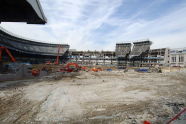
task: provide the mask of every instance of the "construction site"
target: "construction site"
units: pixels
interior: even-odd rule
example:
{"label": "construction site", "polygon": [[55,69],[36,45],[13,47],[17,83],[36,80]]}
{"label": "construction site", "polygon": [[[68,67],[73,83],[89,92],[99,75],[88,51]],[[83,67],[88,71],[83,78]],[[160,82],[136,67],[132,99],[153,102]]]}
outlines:
{"label": "construction site", "polygon": [[[79,51],[72,48],[67,44],[58,44],[44,43],[19,36],[8,31],[0,26],[0,123],[76,123],[95,124],[99,123],[108,124],[116,123],[129,124],[186,124],[186,54],[185,50],[174,50],[167,48],[151,49],[151,45],[155,42],[148,39],[136,41],[129,41],[117,43],[113,47],[114,51]],[[30,12],[26,13],[34,17],[31,19],[21,14],[16,18],[8,12],[2,14],[0,8],[0,22],[27,22],[27,24],[44,24],[47,22],[43,12],[36,9],[31,10],[27,8]],[[29,2],[24,5],[30,4],[39,8],[42,10],[40,4]],[[32,11],[36,11],[36,15],[32,15]],[[44,17],[38,19],[38,15]],[[8,3],[4,2],[3,4],[11,5]],[[9,11],[5,9],[3,12]],[[12,2],[11,7],[14,7]]]}

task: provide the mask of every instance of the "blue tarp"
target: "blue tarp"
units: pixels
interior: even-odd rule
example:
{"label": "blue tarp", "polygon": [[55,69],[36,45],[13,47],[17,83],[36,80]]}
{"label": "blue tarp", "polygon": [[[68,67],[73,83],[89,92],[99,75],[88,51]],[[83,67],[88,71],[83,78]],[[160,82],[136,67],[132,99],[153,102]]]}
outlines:
{"label": "blue tarp", "polygon": [[135,70],[138,72],[149,72],[149,69],[141,68]]}
{"label": "blue tarp", "polygon": [[107,69],[107,71],[112,71],[112,69]]}

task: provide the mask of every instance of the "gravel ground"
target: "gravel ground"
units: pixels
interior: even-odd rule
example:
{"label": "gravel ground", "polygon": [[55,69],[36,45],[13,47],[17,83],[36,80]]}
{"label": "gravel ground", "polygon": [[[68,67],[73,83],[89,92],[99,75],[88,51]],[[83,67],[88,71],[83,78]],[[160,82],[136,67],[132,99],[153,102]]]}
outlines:
{"label": "gravel ground", "polygon": [[29,123],[33,122],[34,123],[104,123],[106,124],[111,123],[136,124],[141,123],[145,120],[151,121],[153,123],[164,123],[166,122],[186,106],[186,72],[156,73],[145,73],[129,72],[125,73],[122,71],[116,71],[108,72],[104,71],[102,72],[80,72],[80,74],[72,77],[64,77],[60,79],[47,79],[49,78],[16,81],[4,82],[0,83],[0,122],[5,123],[21,123],[25,122]]}

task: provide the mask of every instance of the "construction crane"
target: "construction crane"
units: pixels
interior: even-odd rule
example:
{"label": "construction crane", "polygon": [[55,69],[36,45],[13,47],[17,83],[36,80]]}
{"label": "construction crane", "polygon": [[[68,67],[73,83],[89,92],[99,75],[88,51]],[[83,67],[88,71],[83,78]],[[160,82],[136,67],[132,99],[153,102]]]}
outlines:
{"label": "construction crane", "polygon": [[8,48],[1,46],[0,47],[0,61],[2,61],[2,53],[4,49],[5,51],[9,56],[10,57],[12,62],[16,62],[16,60],[8,49]]}
{"label": "construction crane", "polygon": [[53,63],[57,65],[59,64],[59,58],[60,54],[59,56],[61,47],[59,44],[58,49],[58,53],[56,59],[57,60]]}
{"label": "construction crane", "polygon": [[61,46],[59,44],[58,48],[58,52],[56,57],[56,61],[55,59],[54,63],[51,63],[51,61],[46,61],[46,63],[44,64],[48,65],[52,64],[59,65],[59,61],[60,53]]}

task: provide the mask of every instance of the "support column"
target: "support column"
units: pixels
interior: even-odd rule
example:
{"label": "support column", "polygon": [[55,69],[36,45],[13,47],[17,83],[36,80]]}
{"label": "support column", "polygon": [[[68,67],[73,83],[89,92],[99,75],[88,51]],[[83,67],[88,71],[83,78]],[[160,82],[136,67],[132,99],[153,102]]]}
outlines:
{"label": "support column", "polygon": [[76,62],[77,64],[78,55],[74,56],[76,57]]}
{"label": "support column", "polygon": [[98,61],[99,57],[98,54],[94,55],[96,56],[96,65],[98,65]]}
{"label": "support column", "polygon": [[84,64],[84,58],[85,54],[83,52],[82,56],[83,54],[83,61],[82,59],[83,63],[81,64]]}
{"label": "support column", "polygon": [[2,61],[2,49],[0,47],[0,61]]}
{"label": "support column", "polygon": [[80,54],[78,54],[78,63],[81,63],[80,58]]}
{"label": "support column", "polygon": [[105,53],[104,55],[104,59],[103,57],[104,63],[105,66]]}
{"label": "support column", "polygon": [[91,55],[90,53],[89,59],[89,63],[91,66]]}

